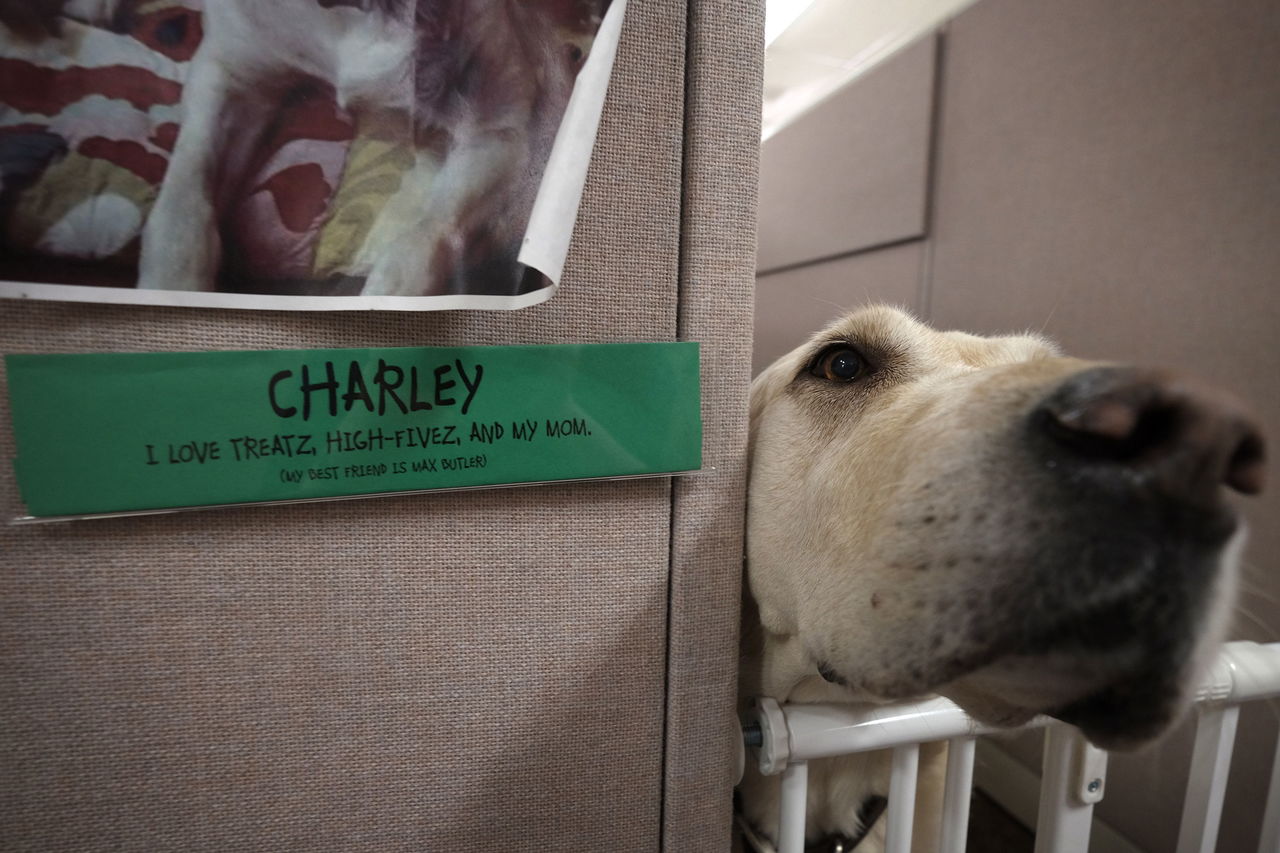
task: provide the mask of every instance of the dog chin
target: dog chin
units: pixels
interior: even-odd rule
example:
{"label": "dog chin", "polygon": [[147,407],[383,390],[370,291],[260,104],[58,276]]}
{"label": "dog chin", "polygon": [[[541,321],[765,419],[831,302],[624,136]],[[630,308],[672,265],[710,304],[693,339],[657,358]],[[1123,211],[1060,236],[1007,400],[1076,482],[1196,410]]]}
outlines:
{"label": "dog chin", "polygon": [[954,683],[938,690],[939,694],[954,702],[981,724],[1004,728],[1011,728],[1023,725],[1040,713],[1036,708],[1022,705],[973,687],[959,683]]}
{"label": "dog chin", "polygon": [[1047,711],[1051,716],[1078,727],[1092,743],[1101,748],[1116,751],[1132,751],[1155,741],[1175,724],[1189,706],[1183,691],[1166,679],[1160,682],[1138,678],[1133,682],[1118,683],[1067,705]]}
{"label": "dog chin", "polygon": [[[1138,675],[1101,685],[1095,683],[1087,686],[1078,678],[1067,678],[1051,690],[1032,682],[1011,689],[1010,671],[1001,672],[998,664],[992,671],[979,672],[943,686],[937,692],[953,701],[980,723],[1001,728],[1018,727],[1041,713],[1079,728],[1091,743],[1103,749],[1131,751],[1154,741],[1177,721],[1185,704],[1183,693],[1173,680],[1164,675],[1149,677]],[[1046,684],[1057,676],[1045,675]],[[1046,664],[1046,673],[1052,673],[1054,668]],[[1023,667],[1011,667],[1014,673]]]}

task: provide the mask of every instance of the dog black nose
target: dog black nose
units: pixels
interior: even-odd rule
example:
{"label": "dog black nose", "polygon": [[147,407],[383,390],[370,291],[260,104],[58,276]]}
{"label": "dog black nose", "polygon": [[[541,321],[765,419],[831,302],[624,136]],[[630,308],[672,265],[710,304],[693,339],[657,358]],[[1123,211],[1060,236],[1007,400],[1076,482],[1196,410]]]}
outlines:
{"label": "dog black nose", "polygon": [[1032,419],[1038,430],[1050,437],[1054,445],[1085,461],[1113,465],[1139,476],[1174,499],[1196,501],[1210,500],[1222,483],[1244,494],[1260,493],[1265,480],[1265,443],[1253,417],[1230,395],[1175,374],[1141,369],[1101,367],[1074,374],[1054,390],[1037,409]]}

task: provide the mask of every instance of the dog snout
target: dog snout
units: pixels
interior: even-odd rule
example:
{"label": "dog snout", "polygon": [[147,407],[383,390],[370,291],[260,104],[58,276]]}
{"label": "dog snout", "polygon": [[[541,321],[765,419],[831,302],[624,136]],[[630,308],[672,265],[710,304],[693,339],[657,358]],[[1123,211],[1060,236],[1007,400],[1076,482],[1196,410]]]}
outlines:
{"label": "dog snout", "polygon": [[1213,500],[1222,484],[1247,495],[1262,491],[1266,469],[1264,440],[1253,416],[1229,394],[1174,374],[1128,368],[1101,367],[1074,374],[1052,391],[1033,414],[1034,429],[1048,437],[1055,450],[1064,450],[1079,463],[1100,466],[1102,470],[1131,474],[1173,499],[1194,504]]}

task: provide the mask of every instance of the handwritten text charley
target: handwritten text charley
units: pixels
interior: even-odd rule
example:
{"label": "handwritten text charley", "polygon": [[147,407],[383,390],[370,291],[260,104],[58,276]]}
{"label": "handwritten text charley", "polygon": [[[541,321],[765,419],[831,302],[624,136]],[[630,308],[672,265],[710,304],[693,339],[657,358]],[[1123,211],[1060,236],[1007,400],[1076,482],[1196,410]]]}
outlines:
{"label": "handwritten text charley", "polygon": [[483,365],[476,363],[469,367],[459,360],[433,367],[400,366],[379,358],[375,369],[352,359],[344,370],[331,361],[325,361],[322,366],[300,365],[298,370],[282,370],[271,376],[267,384],[267,392],[271,408],[280,418],[300,417],[309,421],[313,413],[337,416],[340,407],[347,412],[358,406],[380,416],[392,410],[405,414],[458,405],[461,396],[461,413],[466,415],[481,384],[484,372]]}

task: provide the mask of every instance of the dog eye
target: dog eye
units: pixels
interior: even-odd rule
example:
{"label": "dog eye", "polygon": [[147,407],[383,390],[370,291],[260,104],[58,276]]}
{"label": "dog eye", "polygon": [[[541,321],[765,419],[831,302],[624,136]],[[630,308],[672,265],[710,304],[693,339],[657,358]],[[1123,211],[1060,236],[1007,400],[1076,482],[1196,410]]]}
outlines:
{"label": "dog eye", "polygon": [[849,382],[859,378],[866,372],[867,362],[856,350],[845,344],[832,345],[821,352],[810,367],[810,373],[819,378],[836,382]]}

